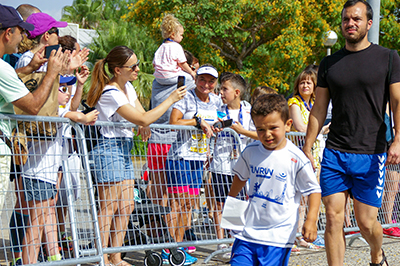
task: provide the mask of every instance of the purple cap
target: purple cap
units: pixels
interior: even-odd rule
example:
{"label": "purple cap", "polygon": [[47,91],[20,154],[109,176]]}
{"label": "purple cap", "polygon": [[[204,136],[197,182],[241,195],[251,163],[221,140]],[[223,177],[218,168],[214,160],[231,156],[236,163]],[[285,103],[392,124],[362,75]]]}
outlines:
{"label": "purple cap", "polygon": [[49,30],[54,27],[58,28],[63,27],[67,27],[68,23],[67,22],[57,21],[52,17],[49,15],[45,13],[33,13],[27,18],[27,22],[32,24],[35,26],[34,30],[30,31],[29,32],[29,38],[32,39],[42,34],[43,34]]}
{"label": "purple cap", "polygon": [[19,26],[24,29],[29,31],[33,31],[35,28],[35,26],[29,23],[25,22],[24,22],[22,17],[18,12],[17,10],[10,6],[0,5],[0,28],[9,28],[17,26]]}

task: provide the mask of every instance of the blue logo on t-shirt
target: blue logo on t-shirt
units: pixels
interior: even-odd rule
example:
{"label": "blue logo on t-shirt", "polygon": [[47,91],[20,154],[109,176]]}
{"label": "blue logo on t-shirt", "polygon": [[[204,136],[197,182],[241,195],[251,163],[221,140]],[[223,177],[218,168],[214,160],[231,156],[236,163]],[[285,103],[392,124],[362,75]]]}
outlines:
{"label": "blue logo on t-shirt", "polygon": [[256,174],[256,177],[258,177],[270,179],[272,177],[273,173],[274,170],[269,168],[259,167],[254,166],[250,165],[251,171],[252,174]]}

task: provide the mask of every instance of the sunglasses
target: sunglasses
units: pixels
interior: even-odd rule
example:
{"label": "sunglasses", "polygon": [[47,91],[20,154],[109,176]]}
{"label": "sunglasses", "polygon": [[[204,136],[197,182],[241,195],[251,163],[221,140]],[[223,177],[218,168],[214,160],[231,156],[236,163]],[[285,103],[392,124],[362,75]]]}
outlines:
{"label": "sunglasses", "polygon": [[68,87],[66,86],[61,86],[61,88],[60,86],[58,90],[63,93],[64,93],[64,94],[68,92]]}
{"label": "sunglasses", "polygon": [[133,72],[134,71],[136,70],[136,67],[138,67],[140,62],[140,61],[139,59],[137,62],[137,63],[134,64],[130,66],[120,66],[123,68],[131,68]]}
{"label": "sunglasses", "polygon": [[56,33],[57,36],[59,36],[59,29],[57,28],[51,28],[51,29],[47,31],[50,35],[54,33]]}

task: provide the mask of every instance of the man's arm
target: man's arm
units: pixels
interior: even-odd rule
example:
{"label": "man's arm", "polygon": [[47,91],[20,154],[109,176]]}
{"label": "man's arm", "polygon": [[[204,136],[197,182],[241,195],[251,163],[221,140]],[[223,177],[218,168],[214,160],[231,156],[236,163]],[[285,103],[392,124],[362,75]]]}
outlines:
{"label": "man's arm", "polygon": [[394,128],[395,134],[393,142],[390,147],[388,153],[386,164],[388,165],[392,164],[396,164],[400,163],[400,83],[394,83],[389,86],[390,92],[390,101],[393,114]]}
{"label": "man's arm", "polygon": [[32,115],[37,115],[37,114],[43,105],[46,101],[49,95],[55,79],[57,78],[60,71],[61,71],[62,65],[63,60],[67,60],[65,59],[60,47],[56,55],[54,55],[55,51],[52,51],[49,61],[47,70],[48,70],[41,84],[33,93],[29,93],[23,97],[11,103],[22,110]]}
{"label": "man's arm", "polygon": [[329,104],[330,97],[329,93],[328,88],[316,87],[316,99],[310,113],[305,142],[303,147],[303,151],[308,158],[309,158],[312,163],[314,169],[315,169],[314,160],[311,151],[312,146],[322,127],[325,121],[327,113],[327,109]]}

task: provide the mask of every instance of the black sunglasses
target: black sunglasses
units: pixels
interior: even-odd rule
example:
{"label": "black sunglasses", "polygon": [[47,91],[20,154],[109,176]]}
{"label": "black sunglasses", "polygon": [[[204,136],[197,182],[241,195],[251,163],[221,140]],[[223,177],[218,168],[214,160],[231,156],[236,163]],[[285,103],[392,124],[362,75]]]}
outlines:
{"label": "black sunglasses", "polygon": [[55,28],[51,28],[51,29],[47,31],[50,35],[54,33],[56,33],[57,36],[59,36],[59,29],[54,27]]}
{"label": "black sunglasses", "polygon": [[138,65],[139,67],[140,60],[138,60],[137,63],[134,64],[130,66],[120,66],[123,68],[131,68],[134,72],[136,68]]}

